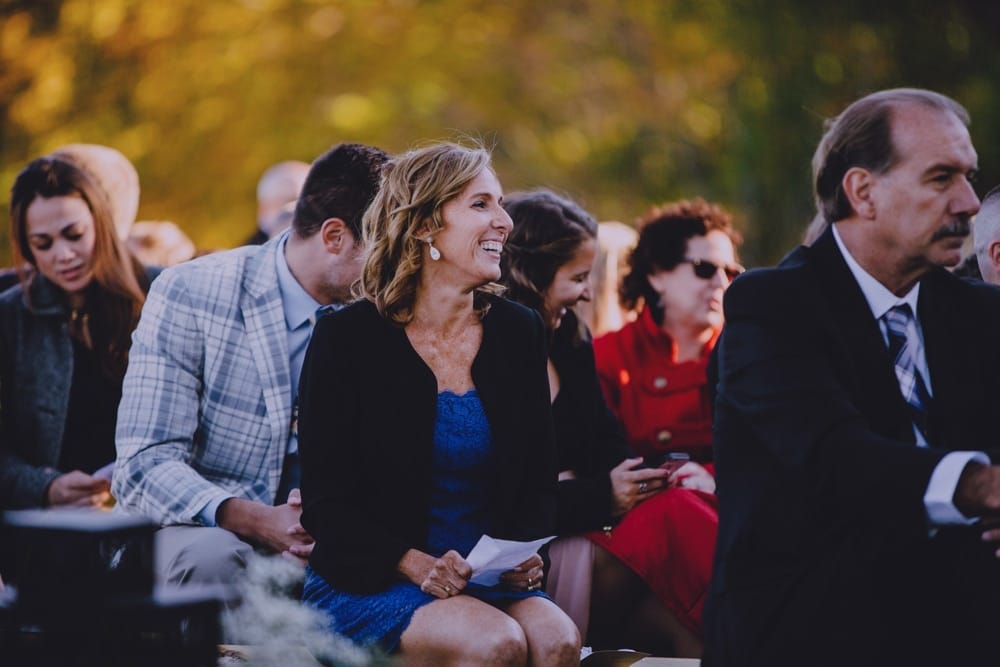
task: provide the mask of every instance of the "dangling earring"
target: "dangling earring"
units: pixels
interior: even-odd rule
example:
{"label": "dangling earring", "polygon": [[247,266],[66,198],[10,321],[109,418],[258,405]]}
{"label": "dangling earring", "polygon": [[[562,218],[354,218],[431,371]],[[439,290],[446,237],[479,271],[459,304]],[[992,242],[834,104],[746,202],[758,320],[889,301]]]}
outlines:
{"label": "dangling earring", "polygon": [[428,238],[427,242],[429,247],[429,252],[430,256],[433,261],[439,261],[441,257],[441,253],[433,244],[433,239]]}

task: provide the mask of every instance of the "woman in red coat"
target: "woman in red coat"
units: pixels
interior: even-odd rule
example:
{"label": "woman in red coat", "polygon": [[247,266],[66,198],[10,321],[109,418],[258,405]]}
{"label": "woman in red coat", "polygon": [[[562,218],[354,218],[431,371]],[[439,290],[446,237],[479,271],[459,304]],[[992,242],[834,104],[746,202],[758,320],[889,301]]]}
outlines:
{"label": "woman in red coat", "polygon": [[[597,368],[606,399],[625,429],[629,444],[638,455],[656,458],[672,451],[687,454],[691,460],[711,471],[711,408],[706,379],[707,360],[723,326],[722,296],[732,280],[744,270],[735,260],[735,245],[741,239],[732,228],[729,215],[719,207],[698,199],[653,208],[643,219],[639,239],[629,259],[629,268],[620,290],[624,306],[640,310],[637,319],[617,331],[603,335],[594,341]],[[700,474],[688,480],[687,484],[704,484]],[[699,471],[697,466],[688,466],[691,472]]]}
{"label": "woman in red coat", "polygon": [[[744,269],[736,263],[735,246],[740,240],[726,211],[699,199],[654,208],[643,218],[640,234],[620,290],[624,306],[641,309],[635,321],[594,341],[597,371],[607,401],[624,428],[630,449],[650,465],[680,466],[669,479],[669,488],[646,501],[650,506],[644,514],[626,518],[602,537],[593,537],[596,543],[640,575],[696,639],[700,638],[702,604],[710,577],[718,518],[711,454],[711,408],[706,376],[707,360],[723,325],[722,299],[726,287]],[[652,523],[639,519],[661,515],[671,517],[671,521]],[[671,455],[688,459],[688,463],[663,463]],[[662,556],[652,561],[649,554],[668,554],[666,568]]]}

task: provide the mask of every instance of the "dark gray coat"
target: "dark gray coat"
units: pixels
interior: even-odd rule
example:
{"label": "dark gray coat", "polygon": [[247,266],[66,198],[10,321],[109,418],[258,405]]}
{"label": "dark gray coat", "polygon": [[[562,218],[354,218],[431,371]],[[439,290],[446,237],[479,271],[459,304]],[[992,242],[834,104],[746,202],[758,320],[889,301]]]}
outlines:
{"label": "dark gray coat", "polygon": [[73,369],[73,349],[67,326],[65,309],[59,299],[59,290],[40,275],[30,283],[31,307],[27,302],[21,284],[0,293],[0,507],[22,507],[43,506],[48,485],[61,473],[55,467],[59,460]]}
{"label": "dark gray coat", "polygon": [[[39,274],[29,283],[30,307],[20,284],[0,293],[0,508],[43,507],[48,486],[61,472],[55,468],[60,458],[73,372],[73,345],[68,331],[66,312],[60,298],[60,290]],[[150,281],[159,271],[155,269],[146,271]]]}

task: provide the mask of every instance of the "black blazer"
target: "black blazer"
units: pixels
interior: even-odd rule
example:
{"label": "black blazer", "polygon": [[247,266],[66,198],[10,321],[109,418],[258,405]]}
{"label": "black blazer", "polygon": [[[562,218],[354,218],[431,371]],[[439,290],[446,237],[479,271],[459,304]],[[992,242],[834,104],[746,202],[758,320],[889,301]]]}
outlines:
{"label": "black blazer", "polygon": [[[408,548],[426,550],[434,427],[438,391],[436,378],[410,344],[404,330],[379,315],[373,304],[364,300],[324,318],[317,325],[304,361],[300,386],[299,443],[302,470],[303,526],[317,541],[309,564],[336,589],[364,593],[383,589],[397,579],[396,566]],[[483,341],[472,366],[472,377],[492,430],[496,471],[490,491],[492,511],[490,533],[494,537],[525,540],[553,534],[555,527],[557,473],[546,367],[547,351],[544,327],[536,312],[508,301],[490,297],[491,306],[483,321]]]}
{"label": "black blazer", "polygon": [[568,311],[559,328],[553,333],[550,357],[560,379],[560,390],[552,406],[556,437],[558,465],[559,470],[574,470],[577,478],[558,482],[558,533],[564,535],[600,528],[611,521],[611,488],[609,471],[628,457],[627,442],[619,424],[605,401],[597,376],[592,342],[587,331],[583,329],[573,312]]}
{"label": "black blazer", "polygon": [[[931,448],[915,447],[912,425],[878,326],[829,229],[813,246],[796,249],[776,268],[750,272],[731,285],[725,299],[726,325],[718,347],[719,382],[714,427],[714,445],[720,505],[720,524],[713,579],[706,612],[706,665],[863,664],[902,664],[900,648],[912,648],[918,658],[932,654],[931,637],[922,636],[916,624],[930,617],[941,627],[940,609],[923,609],[941,576],[929,576],[930,563],[947,564],[969,552],[949,545],[976,542],[973,529],[945,529],[932,540],[922,499],[933,470],[948,450],[979,450],[996,443],[994,412],[1000,404],[999,326],[1000,290],[968,283],[939,268],[922,278],[918,306],[933,394],[928,431]],[[915,582],[926,582],[915,602],[912,588]]]}

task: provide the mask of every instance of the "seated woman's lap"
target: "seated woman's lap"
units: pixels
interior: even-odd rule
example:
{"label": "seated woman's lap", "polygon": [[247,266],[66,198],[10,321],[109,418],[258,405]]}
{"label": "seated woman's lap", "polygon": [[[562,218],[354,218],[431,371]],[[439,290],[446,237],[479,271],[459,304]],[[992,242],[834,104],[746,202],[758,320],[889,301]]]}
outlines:
{"label": "seated woman's lap", "polygon": [[[468,595],[457,595],[450,598],[436,600],[422,606],[415,611],[408,626],[402,633],[399,649],[407,664],[446,664],[459,661],[474,665],[479,655],[483,663],[495,661],[499,664],[524,664],[527,658],[527,640],[525,632],[515,618],[504,611]],[[523,604],[531,599],[516,601]]]}
{"label": "seated woman's lap", "polygon": [[[527,639],[529,651],[535,657],[534,664],[561,664],[551,654],[565,649],[578,658],[581,639],[576,623],[549,598],[535,597],[507,602],[499,605],[502,610],[508,614],[519,624]],[[539,661],[537,654],[541,650],[547,659]]]}
{"label": "seated woman's lap", "polygon": [[573,621],[550,600],[542,596],[508,601],[498,601],[496,607],[469,596],[460,595],[444,600],[438,600],[422,607],[415,612],[409,626],[403,633],[400,645],[402,655],[409,665],[413,656],[419,656],[421,664],[444,664],[450,662],[466,662],[470,664],[527,664],[549,664],[554,665],[567,664],[567,659],[578,659],[580,644],[579,634]]}

